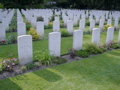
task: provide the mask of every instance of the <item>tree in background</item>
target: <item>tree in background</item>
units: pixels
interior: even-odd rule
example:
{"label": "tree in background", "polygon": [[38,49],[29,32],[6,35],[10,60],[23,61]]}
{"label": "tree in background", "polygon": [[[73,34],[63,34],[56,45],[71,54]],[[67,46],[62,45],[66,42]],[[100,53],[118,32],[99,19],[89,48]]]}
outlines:
{"label": "tree in background", "polygon": [[114,10],[112,9],[117,10],[115,9],[120,10],[120,5],[119,7],[120,3],[120,0],[0,0],[0,2],[3,6],[4,5],[5,8],[50,8],[54,7],[63,8],[70,8],[85,9],[99,9],[110,10]]}

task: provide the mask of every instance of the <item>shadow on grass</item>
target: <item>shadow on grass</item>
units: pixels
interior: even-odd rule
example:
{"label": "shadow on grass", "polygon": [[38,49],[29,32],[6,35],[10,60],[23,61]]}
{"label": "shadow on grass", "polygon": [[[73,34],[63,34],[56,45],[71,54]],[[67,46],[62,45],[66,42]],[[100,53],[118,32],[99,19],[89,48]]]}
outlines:
{"label": "shadow on grass", "polygon": [[8,78],[9,79],[6,79],[0,80],[0,90],[24,90],[15,83]]}
{"label": "shadow on grass", "polygon": [[40,77],[49,82],[55,82],[62,79],[62,77],[51,71],[47,69],[44,69],[39,71],[33,72],[33,73]]}
{"label": "shadow on grass", "polygon": [[[101,84],[101,85],[104,84],[108,85],[108,83],[113,83],[111,84],[119,85],[120,83],[120,56],[118,57],[118,51],[120,55],[120,51],[119,49],[116,53],[116,51],[111,52],[111,51],[107,53],[101,54],[100,55],[85,59],[78,61],[76,61],[74,62],[61,65],[54,68],[51,68],[61,73],[65,74],[65,76],[67,76],[71,78],[74,78],[73,83],[77,83],[80,81],[76,82],[76,80],[79,79],[81,81],[83,79],[88,82],[98,84],[98,85]],[[109,54],[113,55],[115,56],[110,57]],[[85,77],[83,78],[78,78],[80,77]],[[75,76],[77,77],[74,77]]]}

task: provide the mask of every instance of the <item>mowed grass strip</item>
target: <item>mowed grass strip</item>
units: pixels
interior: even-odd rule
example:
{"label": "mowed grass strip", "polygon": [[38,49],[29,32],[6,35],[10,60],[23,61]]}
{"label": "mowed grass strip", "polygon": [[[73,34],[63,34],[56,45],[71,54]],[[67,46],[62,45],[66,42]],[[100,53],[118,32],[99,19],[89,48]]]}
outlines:
{"label": "mowed grass strip", "polygon": [[0,89],[3,90],[25,90],[65,90],[119,90],[120,88],[120,49],[116,50],[115,50],[107,52],[88,58],[76,61],[69,63],[64,64],[57,66],[36,71],[29,73],[28,73],[11,78],[0,80]]}

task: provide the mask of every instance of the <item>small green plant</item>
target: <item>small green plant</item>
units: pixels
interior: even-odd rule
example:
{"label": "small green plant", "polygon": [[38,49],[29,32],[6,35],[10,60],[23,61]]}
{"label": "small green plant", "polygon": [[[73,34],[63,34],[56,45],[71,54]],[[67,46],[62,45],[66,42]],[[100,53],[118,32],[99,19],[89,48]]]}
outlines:
{"label": "small green plant", "polygon": [[90,22],[88,22],[90,21],[86,22],[86,26],[90,26]]}
{"label": "small green plant", "polygon": [[72,48],[68,50],[68,52],[71,58],[73,58],[77,55],[76,52],[77,50]]}
{"label": "small green plant", "polygon": [[34,68],[34,64],[32,63],[31,63],[27,65],[27,69],[30,70]]}
{"label": "small green plant", "polygon": [[34,66],[36,67],[40,67],[40,62],[34,62]]}
{"label": "small green plant", "polygon": [[30,29],[29,33],[32,37],[33,42],[34,40],[38,40],[40,36],[34,28],[30,28]]}
{"label": "small green plant", "polygon": [[99,46],[99,47],[103,52],[107,51],[107,48],[103,45],[104,46]]}
{"label": "small green plant", "polygon": [[26,24],[26,30],[29,31],[31,27],[31,25],[30,24]]}
{"label": "small green plant", "polygon": [[111,47],[112,48],[116,49],[120,48],[120,44],[112,44]]}
{"label": "small green plant", "polygon": [[66,30],[61,30],[61,35],[62,37],[66,37],[70,36],[69,32]]}
{"label": "small green plant", "polygon": [[78,50],[80,51],[76,51],[77,55],[77,56],[82,57],[84,58],[89,56],[89,53],[87,51],[83,50]]}
{"label": "small green plant", "polygon": [[48,50],[44,50],[46,51],[35,51],[34,54],[35,54],[34,59],[36,61],[38,61],[42,64],[48,65],[52,65],[52,61],[51,60],[55,57],[51,55],[50,55]]}
{"label": "small green plant", "polygon": [[91,54],[103,53],[101,52],[103,52],[100,48],[96,46],[97,45],[92,43],[90,44],[86,44],[86,46],[85,50]]}
{"label": "small green plant", "polygon": [[7,41],[9,44],[13,43],[17,43],[17,35],[13,34],[9,36],[8,35]]}
{"label": "small green plant", "polygon": [[52,63],[58,64],[62,64],[67,62],[67,59],[58,57],[52,60],[54,62]]}
{"label": "small green plant", "polygon": [[21,69],[24,73],[27,69],[27,67],[26,66],[22,66]]}

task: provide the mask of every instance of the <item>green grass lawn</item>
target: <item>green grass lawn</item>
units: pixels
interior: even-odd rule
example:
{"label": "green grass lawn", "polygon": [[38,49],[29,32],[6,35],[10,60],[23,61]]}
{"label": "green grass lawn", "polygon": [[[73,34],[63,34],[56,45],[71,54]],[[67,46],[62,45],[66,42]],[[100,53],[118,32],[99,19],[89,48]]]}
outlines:
{"label": "green grass lawn", "polygon": [[3,90],[43,90],[119,90],[120,88],[120,49],[116,50],[111,51],[88,58],[77,61],[71,62],[73,63],[68,63],[53,67],[44,69],[37,71],[29,73],[28,73],[11,78],[0,80],[0,89]]}

